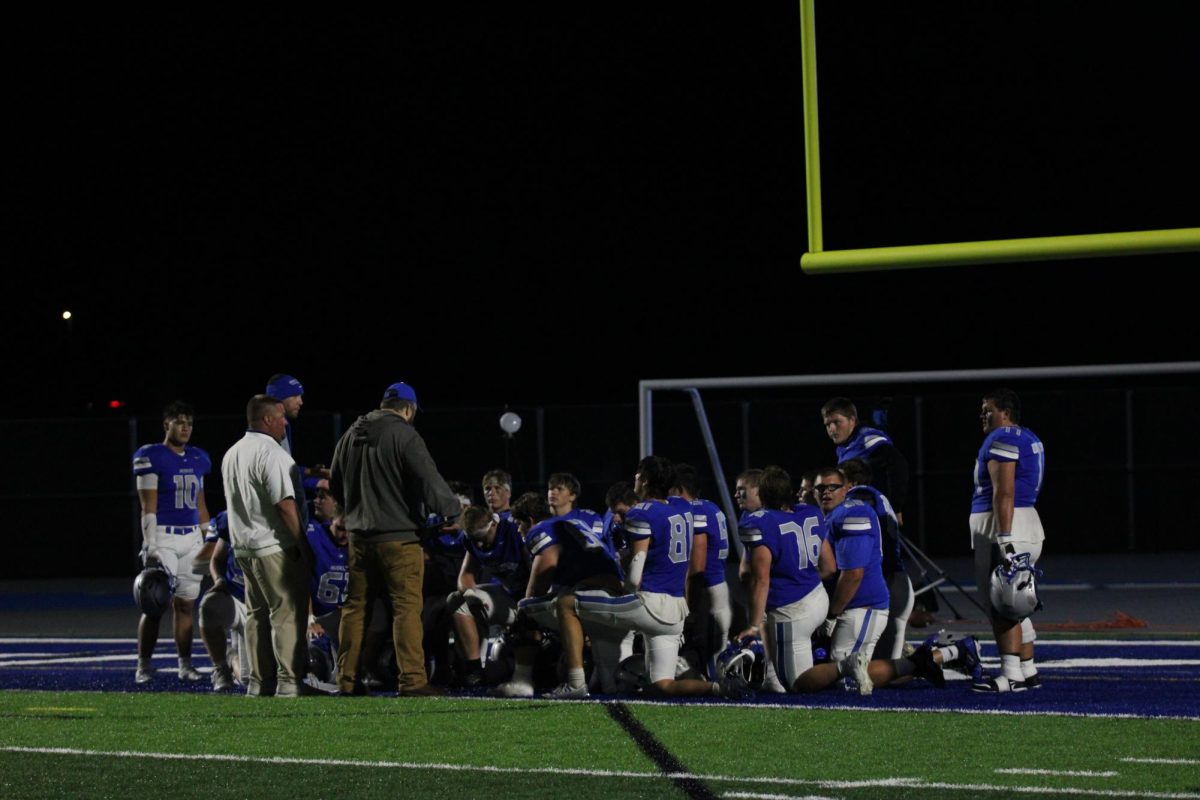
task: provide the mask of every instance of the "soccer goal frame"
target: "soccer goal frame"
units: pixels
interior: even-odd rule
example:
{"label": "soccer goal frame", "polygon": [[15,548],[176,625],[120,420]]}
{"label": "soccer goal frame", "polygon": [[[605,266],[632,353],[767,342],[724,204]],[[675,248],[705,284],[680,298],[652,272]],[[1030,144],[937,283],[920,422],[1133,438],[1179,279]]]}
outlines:
{"label": "soccer goal frame", "polygon": [[[1020,380],[1137,377],[1188,374],[1200,374],[1200,361],[1154,363],[934,371],[908,371],[743,377],[729,377],[640,380],[638,390],[639,424],[639,450],[641,458],[654,454],[653,403],[656,392],[683,392],[690,399],[716,484],[721,506],[729,520],[735,522],[738,518],[700,390],[737,390],[800,387],[838,387],[839,392],[850,385],[904,385],[936,383],[945,384],[976,382],[995,383]],[[744,550],[739,538],[732,536],[740,558]]]}

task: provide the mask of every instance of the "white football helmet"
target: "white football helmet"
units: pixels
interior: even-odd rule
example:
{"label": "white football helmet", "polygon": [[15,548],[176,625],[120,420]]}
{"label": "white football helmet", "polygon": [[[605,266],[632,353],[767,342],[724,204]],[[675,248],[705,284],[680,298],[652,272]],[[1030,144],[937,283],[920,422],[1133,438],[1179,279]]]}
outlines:
{"label": "white football helmet", "polygon": [[1004,618],[1020,620],[1026,618],[1042,608],[1042,604],[1038,597],[1037,581],[1044,574],[1029,562],[1030,553],[1020,553],[1009,558],[1007,562],[996,567],[991,576],[989,593],[992,606]]}

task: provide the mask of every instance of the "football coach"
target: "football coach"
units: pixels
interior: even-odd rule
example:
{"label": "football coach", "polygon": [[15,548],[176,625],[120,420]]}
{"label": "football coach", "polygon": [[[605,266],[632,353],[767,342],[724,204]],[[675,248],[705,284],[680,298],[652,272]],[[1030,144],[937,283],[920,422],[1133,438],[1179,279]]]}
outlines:
{"label": "football coach", "polygon": [[363,693],[358,674],[367,613],[375,598],[387,592],[393,611],[393,638],[399,674],[398,689],[401,696],[421,696],[441,693],[429,684],[424,665],[422,614],[423,599],[424,553],[420,545],[420,530],[458,517],[463,506],[440,474],[413,422],[418,409],[416,392],[403,381],[388,386],[378,409],[358,418],[337,443],[332,461],[331,492],[344,510],[344,523],[350,534],[348,595],[342,611],[337,681],[342,694]]}

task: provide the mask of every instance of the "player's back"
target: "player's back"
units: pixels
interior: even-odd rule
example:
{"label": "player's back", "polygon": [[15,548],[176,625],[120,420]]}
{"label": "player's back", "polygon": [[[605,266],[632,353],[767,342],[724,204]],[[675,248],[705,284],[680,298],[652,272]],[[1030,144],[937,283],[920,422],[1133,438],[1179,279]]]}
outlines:
{"label": "player's back", "polygon": [[988,467],[988,461],[1016,462],[1014,481],[1014,507],[1030,507],[1035,505],[1043,482],[1045,465],[1044,444],[1030,429],[1019,426],[1002,426],[990,432],[982,444],[977,459],[975,471],[975,489],[972,500],[972,512],[992,511],[993,488]]}
{"label": "player's back", "polygon": [[743,540],[750,546],[765,546],[771,553],[770,583],[766,605],[768,610],[791,604],[805,597],[820,583],[819,562],[821,548],[826,532],[819,509],[809,506],[803,506],[791,511],[762,509],[747,516],[743,523]]}
{"label": "player's back", "polygon": [[693,534],[704,532],[707,537],[707,550],[704,574],[706,586],[714,586],[726,581],[725,564],[729,554],[729,536],[726,516],[713,502],[702,499],[692,500],[693,514]]}
{"label": "player's back", "polygon": [[641,591],[662,593],[678,597],[684,596],[691,541],[692,512],[688,501],[681,501],[687,506],[660,500],[649,500],[638,504],[630,509],[625,518],[625,528],[632,540],[650,539],[640,587]]}
{"label": "player's back", "polygon": [[830,513],[828,530],[840,570],[863,569],[862,581],[847,608],[888,608],[889,595],[882,571],[882,540],[880,524],[877,516],[870,506],[858,499],[848,498]]}

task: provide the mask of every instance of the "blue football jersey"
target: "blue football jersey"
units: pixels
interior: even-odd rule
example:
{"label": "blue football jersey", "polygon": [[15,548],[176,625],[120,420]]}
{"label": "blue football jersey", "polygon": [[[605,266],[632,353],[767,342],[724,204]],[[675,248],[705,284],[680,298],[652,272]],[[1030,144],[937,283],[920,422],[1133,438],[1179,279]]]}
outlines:
{"label": "blue football jersey", "polygon": [[974,489],[971,508],[972,513],[992,511],[993,505],[993,488],[988,468],[987,461],[1016,462],[1014,507],[1031,507],[1035,505],[1044,478],[1044,446],[1038,437],[1028,428],[1017,426],[1007,426],[995,429],[985,439],[977,457],[974,472]]}
{"label": "blue football jersey", "polygon": [[862,608],[885,609],[889,606],[890,597],[882,572],[882,545],[879,521],[871,507],[858,499],[847,499],[830,513],[828,520],[828,533],[834,552],[839,570],[864,569],[862,581],[846,608]]}
{"label": "blue football jersey", "polygon": [[855,458],[867,461],[869,452],[883,444],[892,444],[891,438],[885,432],[869,427],[858,426],[852,436],[842,445],[835,447],[839,464]]}
{"label": "blue football jersey", "polygon": [[518,529],[517,523],[510,518],[499,521],[491,548],[484,549],[468,537],[464,537],[466,547],[481,567],[481,577],[483,581],[499,584],[512,596],[516,598],[523,597],[527,586],[530,572],[530,558]]}
{"label": "blue football jersey", "polygon": [[163,443],[142,446],[133,455],[133,472],[140,488],[152,488],[157,490],[157,506],[155,511],[158,525],[167,526],[186,526],[199,525],[198,496],[204,485],[204,478],[211,470],[211,461],[207,453],[196,447],[186,447],[183,454],[177,454]]}
{"label": "blue football jersey", "polygon": [[244,603],[245,595],[244,585],[245,581],[243,572],[238,566],[234,557],[229,531],[227,511],[222,511],[211,519],[205,530],[205,542],[215,542],[219,539],[225,542],[229,549],[224,574],[225,581],[231,595],[240,601]]}
{"label": "blue football jersey", "polygon": [[587,578],[600,574],[609,573],[620,579],[624,577],[615,555],[605,545],[601,537],[603,523],[597,514],[584,510],[573,510],[567,514],[545,520],[533,526],[526,534],[525,543],[531,555],[535,557],[549,546],[558,545],[560,549],[553,583],[558,586],[572,586]]}
{"label": "blue football jersey", "polygon": [[630,509],[625,518],[624,527],[631,541],[650,539],[640,587],[641,591],[660,593],[684,598],[691,544],[692,520],[693,516],[690,502],[678,497],[665,502],[652,500],[640,503]]}
{"label": "blue football jersey", "polygon": [[347,596],[349,571],[347,548],[338,546],[332,536],[326,523],[314,519],[307,525],[306,534],[314,555],[313,571],[310,577],[310,593],[314,614],[320,616],[331,613],[342,606]]}
{"label": "blue football jersey", "polygon": [[693,525],[693,533],[703,533],[707,535],[707,547],[706,564],[704,573],[706,586],[714,586],[726,581],[725,564],[729,554],[729,534],[727,520],[724,513],[711,501],[700,499],[692,501]]}
{"label": "blue football jersey", "polygon": [[789,511],[762,509],[747,516],[740,533],[745,548],[766,547],[771,554],[770,583],[765,607],[769,611],[796,602],[808,595],[821,582],[818,565],[822,543],[827,534],[819,511],[810,506],[800,506],[798,510]]}
{"label": "blue football jersey", "polygon": [[870,505],[880,522],[883,550],[882,570],[886,578],[904,569],[900,540],[900,528],[899,521],[890,502],[886,496],[872,486],[860,485],[848,490],[846,497],[860,500]]}

